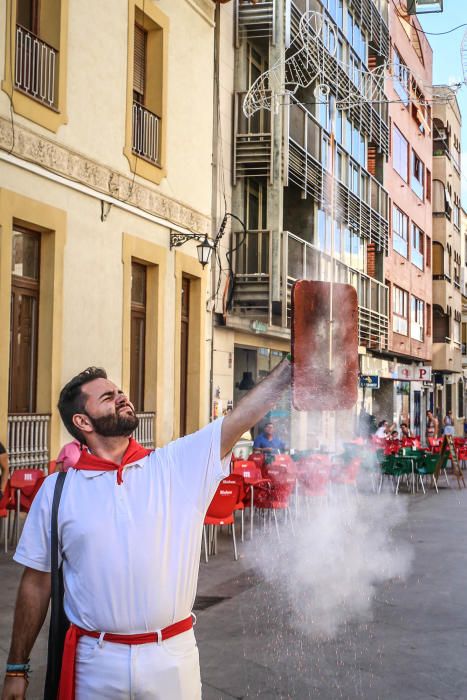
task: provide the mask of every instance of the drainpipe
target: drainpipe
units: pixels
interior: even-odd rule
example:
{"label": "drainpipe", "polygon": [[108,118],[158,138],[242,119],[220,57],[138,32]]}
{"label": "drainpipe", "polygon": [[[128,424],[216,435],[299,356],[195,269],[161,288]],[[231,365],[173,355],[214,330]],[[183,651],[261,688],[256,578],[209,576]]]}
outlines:
{"label": "drainpipe", "polygon": [[[211,214],[211,238],[215,239],[217,231],[218,207],[218,151],[219,145],[218,141],[219,133],[218,125],[219,113],[219,76],[220,24],[220,4],[216,3],[215,8],[214,47],[213,96],[213,123],[212,146],[212,191]],[[214,352],[214,329],[215,307],[216,299],[212,298],[216,287],[217,259],[216,254],[210,257],[212,261],[211,268],[211,299],[210,303],[211,323],[210,371],[209,392],[209,415],[211,420],[212,415],[214,396],[214,374],[213,370]]]}

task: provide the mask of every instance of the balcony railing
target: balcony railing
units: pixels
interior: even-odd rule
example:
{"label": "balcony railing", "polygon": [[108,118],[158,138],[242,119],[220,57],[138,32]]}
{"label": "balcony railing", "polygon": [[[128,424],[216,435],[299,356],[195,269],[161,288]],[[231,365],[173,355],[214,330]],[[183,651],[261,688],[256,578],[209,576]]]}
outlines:
{"label": "balcony railing", "polygon": [[46,414],[8,414],[8,428],[7,449],[9,457],[9,464],[11,469],[24,468],[40,468],[46,470],[50,459],[48,441],[48,434],[50,415]]}
{"label": "balcony railing", "polygon": [[257,317],[264,318],[269,316],[270,309],[271,249],[270,251],[271,239],[270,232],[265,230],[248,231],[245,239],[244,232],[236,234],[234,259],[235,279],[235,288],[233,302],[234,310],[244,315],[253,314]]}
{"label": "balcony railing", "polygon": [[316,248],[313,244],[309,243],[289,232],[283,232],[283,279],[287,279],[287,294],[283,296],[287,309],[287,318],[290,319],[290,293],[293,283],[298,279],[304,279],[344,283],[353,285],[357,292],[359,311],[358,328],[359,344],[368,348],[383,350],[388,348],[388,287],[363,273],[356,270]]}
{"label": "balcony railing", "polygon": [[248,0],[235,0],[235,35],[236,45],[238,48],[241,38],[256,39],[272,38],[274,44],[276,18],[275,15],[275,0],[257,0],[256,3],[252,3]]}
{"label": "balcony railing", "polygon": [[56,87],[58,51],[20,25],[17,25],[16,30],[15,82],[15,87],[37,100],[51,107],[56,105]]}
{"label": "balcony railing", "polygon": [[137,414],[139,421],[139,425],[133,436],[137,442],[139,442],[144,447],[151,449],[155,447],[154,440],[154,430],[155,412],[142,412]]}
{"label": "balcony railing", "polygon": [[[359,344],[366,347],[381,350],[388,349],[388,288],[383,284],[359,271],[321,251],[313,245],[289,232],[282,232],[282,245],[282,324],[285,328],[290,323],[290,293],[293,282],[298,279],[305,279],[342,282],[353,285],[357,291],[359,308]],[[233,303],[233,312],[246,318],[270,320],[272,315],[271,292],[271,244],[272,238],[269,231],[248,231],[244,241],[244,233],[236,233],[236,247],[242,240],[242,244],[236,252],[234,260],[235,284]]]}
{"label": "balcony railing", "polygon": [[[340,61],[326,49],[325,44],[319,40],[310,43],[309,47],[313,55],[312,60],[320,66],[321,80],[336,92],[338,102],[348,105],[347,109],[350,120],[354,123],[359,125],[361,131],[367,135],[369,141],[377,145],[383,154],[388,155],[389,151],[388,110],[383,90],[379,86],[385,85],[383,80],[368,80],[370,74],[364,71],[360,74],[359,87],[355,85],[348,72],[348,66]],[[302,46],[302,41],[299,30],[300,20],[310,3],[306,0],[295,0],[291,5],[291,36],[295,46]],[[366,99],[360,98],[364,94]],[[354,96],[351,100],[348,96]]]}
{"label": "balcony railing", "polygon": [[155,164],[160,164],[160,126],[161,122],[160,117],[153,113],[142,105],[133,101],[133,117],[132,148],[133,152],[139,156]]}
{"label": "balcony railing", "polygon": [[[341,173],[336,171],[334,194],[334,204],[335,218],[356,229],[361,236],[376,244],[381,249],[388,251],[388,194],[376,179],[372,176],[347,153],[341,148]],[[289,107],[288,128],[288,178],[307,195],[310,195],[325,208],[330,208],[331,174],[323,165],[324,155],[322,151],[324,142],[323,136],[328,136],[316,119],[304,106],[292,101]],[[349,181],[349,166],[358,175],[353,183]]]}
{"label": "balcony railing", "polygon": [[274,113],[264,109],[259,110],[252,116],[247,119],[242,108],[246,92],[236,92],[235,95],[234,118],[234,185],[239,178],[250,177],[271,177],[273,161],[273,152],[272,133]]}

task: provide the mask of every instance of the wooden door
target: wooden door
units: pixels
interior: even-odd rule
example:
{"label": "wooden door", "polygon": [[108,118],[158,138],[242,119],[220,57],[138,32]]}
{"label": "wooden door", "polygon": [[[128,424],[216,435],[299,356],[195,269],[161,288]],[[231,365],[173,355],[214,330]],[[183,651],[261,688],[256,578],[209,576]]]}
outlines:
{"label": "wooden door", "polygon": [[187,424],[188,379],[188,358],[189,336],[189,322],[190,300],[190,280],[186,277],[182,277],[181,317],[181,341],[180,364],[180,424],[179,428],[181,437],[186,434]]}

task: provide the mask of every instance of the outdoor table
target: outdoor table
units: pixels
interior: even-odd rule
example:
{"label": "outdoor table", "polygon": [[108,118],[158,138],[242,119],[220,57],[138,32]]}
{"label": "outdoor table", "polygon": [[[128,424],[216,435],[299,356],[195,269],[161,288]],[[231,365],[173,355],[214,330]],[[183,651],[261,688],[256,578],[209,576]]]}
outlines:
{"label": "outdoor table", "polygon": [[397,457],[397,461],[404,460],[410,461],[411,468],[412,474],[412,494],[415,494],[415,468],[417,461],[422,460],[424,455],[408,454],[399,454]]}

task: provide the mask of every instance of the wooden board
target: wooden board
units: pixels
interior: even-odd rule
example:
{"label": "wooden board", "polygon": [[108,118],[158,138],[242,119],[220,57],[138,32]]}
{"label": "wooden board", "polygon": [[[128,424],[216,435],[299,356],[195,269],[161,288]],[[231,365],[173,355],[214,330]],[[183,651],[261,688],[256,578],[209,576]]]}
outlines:
{"label": "wooden board", "polygon": [[298,410],[336,410],[353,408],[358,396],[358,304],[356,291],[353,286],[346,284],[304,280],[299,280],[294,285],[292,292],[292,382],[294,407]]}

